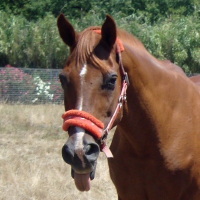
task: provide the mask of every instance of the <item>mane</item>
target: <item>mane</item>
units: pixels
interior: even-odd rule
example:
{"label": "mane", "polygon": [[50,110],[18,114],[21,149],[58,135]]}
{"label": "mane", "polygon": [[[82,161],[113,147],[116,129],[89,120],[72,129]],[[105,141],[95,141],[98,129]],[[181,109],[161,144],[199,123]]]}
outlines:
{"label": "mane", "polygon": [[[102,28],[98,26],[91,26],[83,31],[79,34],[78,41],[75,50],[75,55],[77,55],[76,59],[77,65],[78,67],[80,63],[81,64],[86,63],[89,58],[94,62],[96,67],[101,66],[100,60],[97,60],[97,59],[92,52],[93,52],[95,46],[97,45],[101,38],[101,36],[93,31],[94,30],[99,30]],[[147,51],[142,42],[133,35],[127,32],[122,29],[117,29],[117,37],[123,42],[121,43],[127,44],[133,46],[138,49],[140,49],[139,48],[144,50]]]}
{"label": "mane", "polygon": [[147,51],[142,42],[136,37],[132,34],[129,33],[122,29],[117,29],[117,35],[123,43],[130,45],[138,49],[142,49],[146,51]]}

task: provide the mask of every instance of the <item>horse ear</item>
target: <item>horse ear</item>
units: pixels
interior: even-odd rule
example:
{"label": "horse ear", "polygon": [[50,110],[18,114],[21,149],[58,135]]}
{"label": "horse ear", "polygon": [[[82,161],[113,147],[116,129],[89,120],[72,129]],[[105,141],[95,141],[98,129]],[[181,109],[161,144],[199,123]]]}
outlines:
{"label": "horse ear", "polygon": [[57,24],[60,36],[64,42],[66,44],[70,47],[72,47],[76,42],[76,38],[77,34],[74,29],[72,25],[70,23],[65,17],[64,14],[60,14],[57,20]]}
{"label": "horse ear", "polygon": [[115,43],[117,36],[117,30],[115,22],[111,16],[107,15],[106,18],[106,19],[103,25],[102,26],[101,32],[102,36],[102,40],[107,44],[110,49],[112,48]]}

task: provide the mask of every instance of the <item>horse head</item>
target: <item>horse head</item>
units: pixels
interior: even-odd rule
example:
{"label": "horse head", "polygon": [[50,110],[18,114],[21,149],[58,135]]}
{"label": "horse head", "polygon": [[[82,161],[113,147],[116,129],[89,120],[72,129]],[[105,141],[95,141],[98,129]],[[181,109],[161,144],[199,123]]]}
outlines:
{"label": "horse head", "polygon": [[97,159],[102,148],[102,137],[104,136],[106,127],[108,127],[111,119],[113,120],[110,128],[116,125],[122,118],[122,111],[118,112],[113,119],[114,114],[119,103],[119,98],[122,90],[123,78],[119,62],[120,62],[119,54],[118,50],[119,46],[117,42],[117,29],[114,20],[108,15],[106,19],[102,26],[103,27],[90,27],[79,34],[75,30],[62,13],[58,18],[57,24],[60,35],[65,44],[70,47],[70,53],[63,70],[59,76],[64,93],[64,103],[66,112],[63,116],[64,122],[63,129],[68,131],[69,137],[62,150],[62,154],[64,161],[72,166],[72,176],[78,189],[81,191],[88,191],[90,188],[90,180],[94,179]]}

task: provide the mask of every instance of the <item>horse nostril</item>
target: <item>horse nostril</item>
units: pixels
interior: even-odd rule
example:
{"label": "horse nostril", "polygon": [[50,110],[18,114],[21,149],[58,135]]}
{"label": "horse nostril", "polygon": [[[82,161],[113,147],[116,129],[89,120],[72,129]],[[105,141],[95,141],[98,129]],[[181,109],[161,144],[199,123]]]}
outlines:
{"label": "horse nostril", "polygon": [[74,156],[74,150],[71,148],[69,148],[71,147],[65,144],[62,149],[62,156],[65,162],[69,164],[71,163]]}
{"label": "horse nostril", "polygon": [[97,157],[100,151],[99,146],[97,144],[93,143],[92,144],[88,144],[85,149],[85,154],[86,156],[97,155]]}

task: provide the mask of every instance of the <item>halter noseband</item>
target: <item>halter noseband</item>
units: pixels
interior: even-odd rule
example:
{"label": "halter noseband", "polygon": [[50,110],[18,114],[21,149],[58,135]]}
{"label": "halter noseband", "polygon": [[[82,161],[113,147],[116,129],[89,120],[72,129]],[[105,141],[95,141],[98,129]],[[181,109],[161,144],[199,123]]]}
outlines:
{"label": "halter noseband", "polygon": [[[109,148],[106,144],[106,141],[108,134],[112,127],[123,105],[126,101],[126,91],[129,84],[128,76],[124,69],[122,62],[121,53],[124,49],[122,42],[117,37],[117,53],[119,60],[119,64],[122,80],[122,87],[121,91],[116,108],[113,115],[106,128],[104,130],[104,124],[96,118],[90,114],[86,112],[77,110],[70,110],[66,112],[62,115],[63,121],[64,119],[63,125],[63,129],[64,131],[68,131],[69,127],[72,126],[77,126],[82,128],[88,131],[99,141],[100,141],[100,150],[105,153],[105,154],[108,158],[113,157],[112,153]],[[99,34],[101,34],[101,30],[92,30],[95,32]]]}

